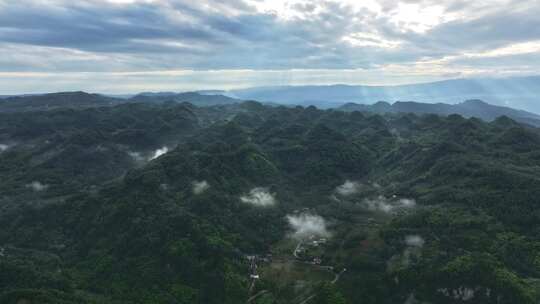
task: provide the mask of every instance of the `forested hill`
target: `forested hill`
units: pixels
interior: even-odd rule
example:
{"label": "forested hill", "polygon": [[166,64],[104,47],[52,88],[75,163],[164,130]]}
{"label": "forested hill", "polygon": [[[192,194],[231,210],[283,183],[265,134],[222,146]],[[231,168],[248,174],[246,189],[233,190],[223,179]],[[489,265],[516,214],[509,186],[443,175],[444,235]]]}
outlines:
{"label": "forested hill", "polygon": [[321,110],[311,107],[269,107],[252,101],[243,103],[201,107],[186,103],[127,103],[114,106],[0,113],[0,303],[252,303],[257,304],[280,303],[356,304],[361,303],[538,303],[540,296],[540,215],[538,208],[540,193],[540,131],[503,116],[490,122],[454,115],[383,114]]}
{"label": "forested hill", "polygon": [[195,105],[200,106],[207,106],[222,105],[238,103],[242,102],[241,100],[228,97],[221,95],[204,95],[196,92],[174,93],[169,93],[165,92],[163,93],[142,93],[134,96],[129,99],[130,102],[148,102],[155,103],[171,101],[178,102],[189,102]]}
{"label": "forested hill", "polygon": [[349,111],[355,111],[370,112],[382,114],[387,113],[402,113],[429,114],[434,114],[447,116],[453,114],[458,114],[467,117],[476,117],[488,121],[492,121],[501,116],[507,116],[519,122],[529,124],[535,126],[540,126],[540,115],[520,110],[513,109],[508,107],[497,106],[489,104],[480,100],[470,100],[454,105],[441,103],[433,104],[413,102],[397,102],[393,104],[385,102],[381,102],[371,105],[366,105],[349,103],[339,107],[340,110]]}
{"label": "forested hill", "polygon": [[75,108],[101,106],[114,105],[122,102],[122,100],[97,94],[91,94],[83,92],[62,92],[60,93],[55,93],[35,95],[17,96],[8,97],[0,100],[0,112],[34,111],[39,110],[48,110],[62,108]]}
{"label": "forested hill", "polygon": [[[91,94],[83,92],[66,92],[37,95],[16,96],[0,99],[0,112],[14,112],[64,109],[68,108],[75,109],[110,106],[114,106],[125,103],[147,103],[151,104],[174,103],[188,103],[200,107],[238,104],[245,101],[217,94],[218,92],[209,91],[210,95],[203,94],[206,92],[193,92],[175,93],[171,92],[151,93],[141,93],[128,98],[116,98],[98,94]],[[379,114],[392,113],[436,114],[446,116],[453,114],[458,114],[468,118],[475,117],[488,121],[492,121],[501,116],[506,116],[519,122],[535,126],[540,126],[540,115],[525,111],[513,109],[508,107],[497,106],[478,100],[470,100],[457,104],[406,102],[397,102],[393,104],[385,102],[380,102],[370,105],[352,103],[332,105],[336,109],[350,112],[355,111],[375,113]],[[278,106],[278,103],[268,103],[268,105]]]}
{"label": "forested hill", "polygon": [[188,102],[199,107],[240,103],[240,100],[220,95],[203,95],[195,92],[177,93],[143,93],[127,98],[121,98],[111,97],[99,94],[92,94],[84,92],[60,92],[56,93],[31,95],[16,96],[0,98],[0,112],[44,111],[49,110],[64,109],[68,108],[73,109],[79,109],[119,105],[123,103],[181,103]]}

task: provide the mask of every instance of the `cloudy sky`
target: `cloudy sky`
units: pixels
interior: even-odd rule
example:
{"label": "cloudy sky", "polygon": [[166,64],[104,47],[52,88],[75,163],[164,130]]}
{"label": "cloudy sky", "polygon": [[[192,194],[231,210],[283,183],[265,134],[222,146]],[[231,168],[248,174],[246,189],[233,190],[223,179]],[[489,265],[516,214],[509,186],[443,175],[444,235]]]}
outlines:
{"label": "cloudy sky", "polygon": [[264,85],[335,84],[402,84],[463,77],[507,76],[540,74],[540,0],[237,0],[0,0],[0,94],[81,90],[109,93],[126,93],[144,91],[211,89],[225,89]]}

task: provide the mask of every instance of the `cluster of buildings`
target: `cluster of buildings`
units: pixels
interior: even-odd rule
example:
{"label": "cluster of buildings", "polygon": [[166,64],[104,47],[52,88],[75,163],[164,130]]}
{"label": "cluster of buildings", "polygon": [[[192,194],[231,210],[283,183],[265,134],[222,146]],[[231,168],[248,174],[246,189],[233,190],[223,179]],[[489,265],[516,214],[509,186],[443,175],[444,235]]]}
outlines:
{"label": "cluster of buildings", "polygon": [[295,252],[295,257],[301,261],[310,263],[314,265],[321,265],[322,261],[321,257],[316,254],[316,249],[326,244],[328,239],[324,238],[319,238],[313,235],[309,237],[308,241],[300,243]]}
{"label": "cluster of buildings", "polygon": [[249,264],[249,275],[251,280],[256,280],[260,279],[260,277],[257,271],[257,270],[259,266],[258,265],[262,263],[271,263],[272,261],[272,254],[267,254],[265,255],[245,255],[245,257]]}

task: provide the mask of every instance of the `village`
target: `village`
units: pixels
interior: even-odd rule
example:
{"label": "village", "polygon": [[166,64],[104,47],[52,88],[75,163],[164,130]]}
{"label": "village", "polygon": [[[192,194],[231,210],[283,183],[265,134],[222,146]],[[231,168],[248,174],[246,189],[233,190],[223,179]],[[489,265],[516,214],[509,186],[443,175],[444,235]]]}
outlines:
{"label": "village", "polygon": [[[327,238],[320,238],[314,235],[312,235],[306,240],[299,241],[292,254],[294,258],[298,262],[323,267],[328,270],[333,271],[333,266],[321,266],[323,261],[322,256],[324,252],[324,247],[327,243]],[[273,257],[273,253],[268,253],[264,255],[244,255],[249,265],[249,278],[253,280],[261,279],[257,271],[261,264],[268,264],[272,263]]]}
{"label": "village", "polygon": [[293,253],[293,255],[297,261],[314,265],[322,265],[322,256],[324,252],[324,247],[327,243],[327,238],[319,238],[312,234],[307,241],[301,240],[296,247]]}
{"label": "village", "polygon": [[[328,239],[324,237],[320,237],[315,234],[294,243],[294,249],[286,253],[280,252],[279,254],[269,253],[258,255],[244,255],[244,261],[248,264],[249,296],[247,303],[250,303],[259,297],[270,292],[262,288],[257,283],[265,279],[269,269],[281,269],[277,272],[287,269],[285,272],[292,271],[290,267],[294,269],[304,269],[306,271],[326,274],[320,278],[327,277],[324,280],[335,284],[346,269],[336,272],[334,266],[324,265],[324,252],[328,243]],[[289,265],[288,267],[282,268],[282,265]]]}

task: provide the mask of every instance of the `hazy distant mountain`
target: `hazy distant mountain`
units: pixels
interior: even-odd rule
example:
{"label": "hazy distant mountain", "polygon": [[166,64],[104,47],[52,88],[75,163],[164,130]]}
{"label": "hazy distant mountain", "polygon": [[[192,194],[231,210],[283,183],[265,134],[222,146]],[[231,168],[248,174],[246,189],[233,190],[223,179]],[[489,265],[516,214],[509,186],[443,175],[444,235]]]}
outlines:
{"label": "hazy distant mountain", "polygon": [[202,95],[224,95],[228,92],[227,91],[221,90],[200,90],[195,92],[198,93]]}
{"label": "hazy distant mountain", "polygon": [[217,105],[232,104],[241,102],[241,100],[236,99],[229,97],[221,95],[207,95],[194,92],[178,93],[163,92],[159,93],[142,93],[135,96],[129,99],[129,101],[134,102],[153,102],[157,103],[168,102],[172,101],[181,103],[182,102],[188,102],[194,105],[199,106],[210,106]]}
{"label": "hazy distant mountain", "polygon": [[114,105],[123,102],[122,100],[98,94],[91,94],[83,92],[62,92],[58,93],[54,93],[38,95],[32,95],[8,97],[0,100],[0,112],[6,112],[40,110],[45,110],[59,108],[79,108]]}
{"label": "hazy distant mountain", "polygon": [[491,121],[502,116],[506,116],[522,123],[530,124],[536,126],[540,126],[540,115],[520,110],[513,109],[508,107],[497,106],[489,104],[480,100],[470,100],[454,105],[441,103],[433,104],[414,102],[397,102],[393,104],[385,102],[378,102],[372,105],[368,105],[349,103],[342,106],[338,109],[346,111],[358,111],[378,113],[404,113],[427,114],[434,114],[447,116],[453,114],[458,114],[467,117],[476,117],[487,121]]}
{"label": "hazy distant mountain", "polygon": [[507,78],[503,79],[461,79],[419,84],[392,86],[354,86],[342,85],[320,86],[297,86],[263,87],[228,91],[228,96],[244,99],[250,99],[262,101],[270,101],[285,104],[309,104],[324,108],[330,108],[336,105],[352,102],[362,104],[371,104],[380,100],[396,101],[401,100],[413,100],[419,102],[435,103],[440,102],[454,104],[465,100],[480,99],[496,105],[510,105],[515,108],[519,108],[534,112],[540,113],[540,77]]}
{"label": "hazy distant mountain", "polygon": [[155,98],[162,97],[170,97],[178,94],[180,93],[172,92],[142,92],[134,96],[131,96],[131,98],[136,97],[143,97],[141,96],[148,97],[157,97]]}
{"label": "hazy distant mountain", "polygon": [[[141,93],[130,98],[115,98],[98,94],[91,94],[83,92],[62,92],[49,94],[8,97],[0,100],[0,112],[14,112],[44,110],[63,108],[81,108],[111,106],[123,103],[148,103],[159,104],[168,102],[177,103],[187,102],[200,107],[234,104],[242,102],[241,100],[217,94],[208,95],[195,92],[178,93],[170,92],[159,92],[155,93],[149,92]],[[392,104],[385,102],[378,102],[372,105],[353,103],[339,103],[330,101],[316,103],[317,107],[328,108],[337,108],[344,111],[359,111],[379,113],[397,113],[402,112],[406,113],[429,114],[427,113],[442,115],[459,114],[466,117],[477,117],[490,122],[500,116],[507,116],[519,122],[536,126],[540,126],[540,115],[507,107],[493,105],[479,100],[470,100],[465,102],[456,104],[440,103],[398,102]],[[303,87],[303,89],[295,88],[291,91],[304,92],[310,95],[318,93],[322,96],[324,95],[324,87]],[[294,105],[307,106],[314,103],[302,100],[298,95],[296,101],[286,105]],[[344,88],[343,92],[352,92],[353,87],[341,86],[332,86],[333,90],[339,87]],[[271,105],[279,105],[278,102]],[[208,91],[217,93],[219,91]]]}

